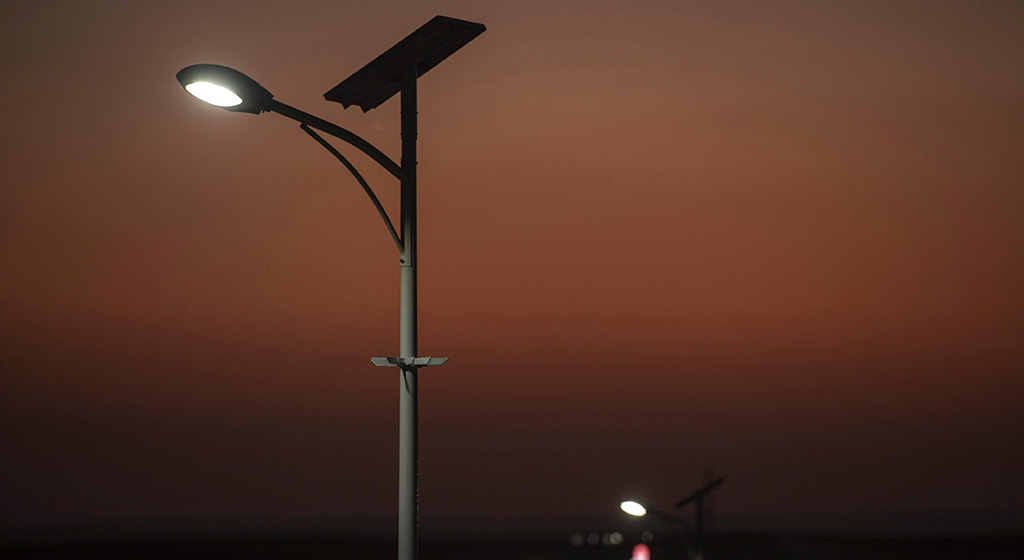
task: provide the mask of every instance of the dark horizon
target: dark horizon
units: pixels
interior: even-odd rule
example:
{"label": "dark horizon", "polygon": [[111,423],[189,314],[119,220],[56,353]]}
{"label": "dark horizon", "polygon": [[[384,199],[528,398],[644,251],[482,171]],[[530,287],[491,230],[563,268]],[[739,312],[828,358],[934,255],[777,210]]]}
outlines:
{"label": "dark horizon", "polygon": [[[394,536],[365,531],[347,532],[298,522],[286,530],[280,526],[221,526],[215,530],[182,529],[168,530],[166,523],[161,530],[145,531],[123,527],[119,530],[24,534],[14,539],[0,535],[0,550],[9,559],[133,558],[137,559],[246,557],[250,559],[366,557],[393,558],[397,548]],[[792,530],[779,531],[714,531],[704,535],[704,557],[733,559],[858,558],[913,560],[934,560],[972,556],[993,560],[1016,559],[1024,552],[1024,534],[1019,531],[946,532],[838,531]],[[653,558],[680,558],[686,546],[679,531],[650,533],[634,526],[624,531],[583,523],[584,530],[548,532],[538,531],[534,525],[526,532],[510,531],[506,525],[494,531],[431,532],[420,537],[420,558],[453,558],[498,560],[523,558],[623,560],[635,546],[645,543]]]}

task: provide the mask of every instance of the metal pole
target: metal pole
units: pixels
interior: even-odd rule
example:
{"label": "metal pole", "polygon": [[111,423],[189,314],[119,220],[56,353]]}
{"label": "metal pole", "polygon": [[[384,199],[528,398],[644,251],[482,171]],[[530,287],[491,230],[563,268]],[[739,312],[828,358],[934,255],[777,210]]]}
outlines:
{"label": "metal pole", "polygon": [[702,560],[703,554],[703,504],[704,494],[701,494],[696,501],[696,560]]}
{"label": "metal pole", "polygon": [[[403,248],[401,255],[400,358],[413,358],[417,356],[417,300],[416,259],[416,147],[417,133],[416,88],[417,72],[413,64],[403,77],[401,96],[402,177],[401,186],[401,225]],[[398,560],[418,560],[418,532],[417,367],[410,365],[400,366],[399,528]]]}
{"label": "metal pole", "polygon": [[691,560],[701,560],[701,556],[698,550],[695,550],[686,534],[690,532],[690,528],[686,521],[681,518],[656,508],[648,507],[647,511],[655,516],[659,517],[664,520],[678,525],[682,527],[683,531],[681,535],[687,556]]}

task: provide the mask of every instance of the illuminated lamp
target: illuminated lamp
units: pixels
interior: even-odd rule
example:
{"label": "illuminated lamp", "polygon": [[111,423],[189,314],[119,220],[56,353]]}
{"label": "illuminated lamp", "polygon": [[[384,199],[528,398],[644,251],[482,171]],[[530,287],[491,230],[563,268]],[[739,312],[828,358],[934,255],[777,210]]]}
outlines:
{"label": "illuminated lamp", "polygon": [[195,64],[180,70],[175,76],[187,92],[203,101],[230,111],[256,114],[272,110],[272,94],[251,78],[233,68],[212,64]]}
{"label": "illuminated lamp", "polygon": [[627,514],[639,517],[646,515],[647,511],[645,507],[636,501],[624,501],[620,503],[620,508]]}

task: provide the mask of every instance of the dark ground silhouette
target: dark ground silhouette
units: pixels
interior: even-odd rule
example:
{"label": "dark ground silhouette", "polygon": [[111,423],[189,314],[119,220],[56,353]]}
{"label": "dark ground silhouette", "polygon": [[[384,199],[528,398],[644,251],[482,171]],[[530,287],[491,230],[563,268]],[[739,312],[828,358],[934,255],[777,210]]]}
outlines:
{"label": "dark ground silhouette", "polygon": [[[148,538],[105,540],[78,539],[71,541],[10,541],[0,544],[0,556],[8,560],[27,559],[97,559],[122,558],[161,560],[175,558],[205,559],[244,558],[249,560],[282,559],[393,558],[396,554],[395,539],[301,535],[267,536]],[[709,535],[705,548],[705,559],[809,559],[814,558],[847,559],[864,558],[914,560],[918,559],[971,558],[998,560],[1024,558],[1024,534],[979,536],[905,537],[833,536],[786,534]],[[625,542],[617,546],[593,545],[572,545],[569,539],[547,538],[521,538],[421,540],[420,558],[427,560],[460,558],[471,560],[532,559],[627,560],[634,543]],[[665,540],[651,543],[652,560],[685,558],[680,541]]]}

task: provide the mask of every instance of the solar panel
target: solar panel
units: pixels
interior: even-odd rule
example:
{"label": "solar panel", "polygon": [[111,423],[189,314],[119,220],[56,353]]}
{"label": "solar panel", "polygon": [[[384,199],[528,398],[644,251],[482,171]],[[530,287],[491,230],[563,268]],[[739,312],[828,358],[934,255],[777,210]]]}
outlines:
{"label": "solar panel", "polygon": [[378,106],[400,91],[402,84],[402,76],[411,66],[415,67],[418,77],[422,75],[487,29],[485,25],[438,15],[323,95],[325,99],[341,103],[345,107],[356,105],[366,112]]}

